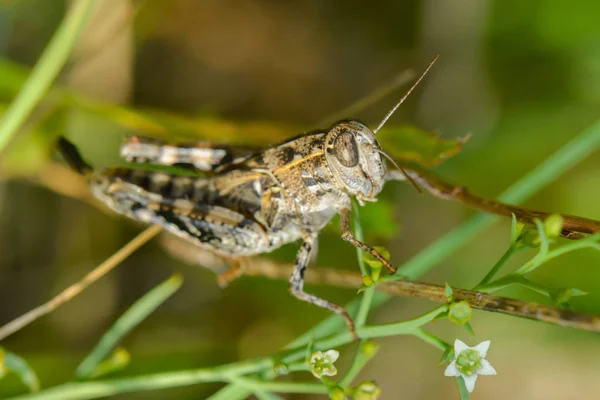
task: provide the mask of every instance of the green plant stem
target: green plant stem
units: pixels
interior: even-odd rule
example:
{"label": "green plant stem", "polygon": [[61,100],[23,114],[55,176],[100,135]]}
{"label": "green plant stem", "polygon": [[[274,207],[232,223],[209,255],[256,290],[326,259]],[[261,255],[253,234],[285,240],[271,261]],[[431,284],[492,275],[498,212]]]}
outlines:
{"label": "green plant stem", "polygon": [[256,396],[258,400],[285,400],[280,396],[272,393],[264,392],[256,392],[255,395]]}
{"label": "green plant stem", "polygon": [[129,392],[154,390],[191,385],[204,382],[224,382],[229,381],[231,377],[254,373],[272,367],[272,360],[268,358],[260,358],[212,368],[208,368],[144,375],[128,378],[80,383],[67,383],[32,394],[14,397],[13,399],[60,400],[91,399]]}
{"label": "green plant stem", "polygon": [[443,351],[445,351],[450,348],[450,344],[449,344],[440,338],[423,329],[424,328],[419,328],[415,330],[414,335],[419,338],[426,342]]}
{"label": "green plant stem", "polygon": [[480,287],[485,285],[489,283],[504,265],[508,260],[511,256],[517,252],[517,248],[515,246],[511,245],[498,261],[492,268],[485,276],[475,287],[473,290],[479,290]]}
{"label": "green plant stem", "polygon": [[[499,201],[516,204],[521,203],[558,178],[558,177],[595,151],[600,147],[600,120],[597,120],[588,128],[562,147],[506,190],[503,194],[499,196]],[[475,236],[499,217],[479,213],[460,225],[451,232],[434,242],[402,266],[399,270],[399,275],[413,279],[417,278],[427,272],[452,253],[475,237]]]}
{"label": "green plant stem", "polygon": [[249,389],[244,386],[240,384],[235,383],[231,383],[224,387],[206,399],[209,400],[243,400],[248,398],[253,393]]}
{"label": "green plant stem", "polygon": [[600,234],[596,234],[588,237],[550,251],[546,250],[545,254],[541,255],[539,253],[531,260],[526,263],[515,271],[515,274],[524,275],[536,269],[536,268],[554,258],[572,251],[584,248],[592,248],[600,251],[600,243],[596,242],[600,240]]}
{"label": "green plant stem", "polygon": [[179,289],[183,281],[181,275],[176,274],[154,288],[133,304],[114,324],[102,337],[96,346],[92,351],[81,363],[76,370],[76,377],[85,377],[90,375],[98,364],[109,354],[122,338],[141,322],[160,305],[166,301],[173,293]]}
{"label": "green plant stem", "polygon": [[365,342],[363,341],[356,352],[352,363],[350,367],[344,376],[339,382],[340,387],[345,387],[349,386],[369,360],[371,360],[375,354],[375,352],[372,354],[365,354],[361,349]]}
{"label": "green plant stem", "polygon": [[[329,389],[320,383],[298,382],[269,382],[253,381],[252,384],[255,389],[264,392],[287,393],[295,393],[318,394],[327,394]],[[245,378],[242,378],[242,382],[249,380]]]}
{"label": "green plant stem", "polygon": [[[362,294],[362,298],[360,302],[359,309],[355,321],[356,327],[362,327],[366,322],[375,292],[375,285],[372,286],[364,290]],[[364,239],[362,227],[360,220],[359,210],[356,201],[352,202],[354,218],[354,235],[357,240],[362,242]],[[368,271],[363,258],[364,251],[356,246],[357,258],[361,273],[364,276],[368,274]]]}
{"label": "green plant stem", "polygon": [[0,153],[24,123],[35,107],[39,103],[66,62],[79,36],[98,0],[77,0],[70,8],[55,34],[32,70],[31,74],[17,96],[9,107],[0,123]]}
{"label": "green plant stem", "polygon": [[[150,390],[208,382],[227,380],[233,376],[253,373],[273,367],[273,359],[259,359],[222,366],[216,368],[191,371],[180,371],[112,380],[83,383],[73,383],[62,385],[32,395],[17,397],[21,399],[58,399],[62,400],[79,399],[87,399],[141,390]],[[589,129],[583,132],[510,188],[501,197],[502,201],[516,203],[521,202],[555,179],[562,173],[574,165],[597,148],[600,143],[600,120]],[[402,274],[413,279],[428,271],[494,221],[496,217],[479,214],[460,225],[457,229],[438,240],[403,266]],[[359,328],[358,332],[361,337],[366,338],[405,334],[414,334],[416,330],[440,314],[431,312],[412,320],[379,326],[367,326]],[[346,332],[316,341],[315,346],[319,348],[331,348],[350,343],[352,339],[350,333]],[[283,362],[288,363],[301,359],[304,355],[304,349],[299,349],[283,358]],[[328,318],[318,326],[331,328],[333,318]],[[378,303],[383,304],[390,296],[376,296]],[[301,345],[306,334],[293,343]]]}
{"label": "green plant stem", "polygon": [[[192,385],[197,383],[218,382],[228,382],[236,377],[272,369],[274,364],[274,358],[259,358],[211,368],[144,375],[128,378],[78,383],[69,383],[53,387],[37,393],[15,397],[11,400],[78,400],[98,398],[128,392],[153,390]],[[407,321],[382,325],[361,327],[358,332],[361,337],[370,338],[411,334],[419,327],[435,319],[441,313],[447,309],[443,306],[437,309]],[[354,342],[350,332],[344,332],[329,338],[321,340],[318,344],[318,349],[329,349]],[[279,358],[285,365],[305,358],[305,348],[300,348]],[[275,388],[282,390],[287,386],[281,386],[276,382],[260,383],[260,389],[265,391]],[[219,392],[231,390],[229,385]],[[318,390],[311,386],[309,390]]]}
{"label": "green plant stem", "polygon": [[[328,336],[336,332],[345,327],[343,319],[336,315],[327,318],[294,340],[284,347],[284,351],[306,346],[314,335],[317,340]],[[376,308],[388,300],[389,296],[383,293],[375,293],[372,300],[371,305],[372,308]],[[360,305],[360,300],[356,299],[349,303],[345,308],[351,316],[354,316]]]}
{"label": "green plant stem", "polygon": [[459,377],[456,377],[457,386],[459,391],[459,395],[461,400],[470,400],[470,394],[466,388],[466,386],[462,377],[458,376]]}

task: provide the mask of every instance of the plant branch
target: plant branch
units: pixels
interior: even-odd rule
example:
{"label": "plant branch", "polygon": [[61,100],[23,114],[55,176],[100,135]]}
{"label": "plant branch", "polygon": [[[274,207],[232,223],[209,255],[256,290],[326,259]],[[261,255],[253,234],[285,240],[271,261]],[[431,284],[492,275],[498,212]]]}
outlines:
{"label": "plant branch", "polygon": [[[441,179],[431,172],[425,169],[412,164],[406,164],[404,168],[409,176],[414,180],[423,186],[436,197],[447,200],[453,200],[470,207],[478,210],[497,215],[508,217],[514,214],[519,221],[535,224],[535,219],[544,220],[553,213],[535,210],[508,204],[495,200],[490,200],[472,193],[464,186],[455,185]],[[566,214],[560,214],[564,219],[562,236],[569,239],[578,239],[586,237],[586,234],[591,234],[600,232],[600,221],[590,219]]]}
{"label": "plant branch", "polygon": [[95,268],[79,281],[64,290],[47,302],[22,315],[1,327],[0,328],[0,341],[21,329],[35,320],[51,312],[77,295],[89,286],[112,270],[135,251],[154,237],[163,229],[159,226],[155,225],[146,229],[102,263]]}
{"label": "plant branch", "polygon": [[[574,311],[493,295],[478,291],[453,288],[454,297],[456,301],[467,301],[472,308],[514,316],[587,331],[600,332],[600,316],[584,314]],[[447,303],[447,298],[444,286],[427,283],[401,280],[379,282],[376,287],[377,291],[392,295],[426,299],[441,303]],[[315,268],[306,273],[305,280],[309,284],[325,285],[358,289],[362,283],[362,276],[358,273],[325,268]],[[292,264],[284,264],[265,258],[257,257],[246,259],[245,264],[245,274],[254,277],[260,277],[278,280],[287,280],[293,269]],[[170,235],[161,241],[167,251],[178,258],[184,257],[186,261],[191,262],[203,259],[205,251]]]}

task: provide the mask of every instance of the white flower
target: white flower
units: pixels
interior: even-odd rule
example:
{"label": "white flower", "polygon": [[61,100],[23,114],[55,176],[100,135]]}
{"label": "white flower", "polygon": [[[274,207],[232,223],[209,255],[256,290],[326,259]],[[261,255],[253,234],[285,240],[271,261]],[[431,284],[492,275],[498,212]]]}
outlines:
{"label": "white flower", "polygon": [[337,373],[337,369],[333,364],[339,357],[339,352],[335,350],[329,350],[325,352],[317,351],[312,354],[309,361],[310,370],[315,377],[320,378],[323,376],[335,376]]}
{"label": "white flower", "polygon": [[445,376],[462,376],[466,387],[469,392],[473,392],[478,375],[497,375],[496,371],[485,358],[491,342],[488,340],[481,343],[474,347],[469,347],[463,342],[457,339],[454,344],[454,350],[455,358],[445,370]]}

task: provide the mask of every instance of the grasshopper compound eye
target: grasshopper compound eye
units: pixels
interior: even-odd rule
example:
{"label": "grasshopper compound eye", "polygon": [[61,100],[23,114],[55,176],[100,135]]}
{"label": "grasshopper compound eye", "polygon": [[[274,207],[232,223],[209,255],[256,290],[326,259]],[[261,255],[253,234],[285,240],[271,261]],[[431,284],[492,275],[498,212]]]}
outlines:
{"label": "grasshopper compound eye", "polygon": [[359,161],[359,157],[358,148],[354,136],[351,132],[346,131],[339,134],[335,140],[333,146],[333,153],[336,158],[343,166],[348,167],[353,167],[357,165]]}

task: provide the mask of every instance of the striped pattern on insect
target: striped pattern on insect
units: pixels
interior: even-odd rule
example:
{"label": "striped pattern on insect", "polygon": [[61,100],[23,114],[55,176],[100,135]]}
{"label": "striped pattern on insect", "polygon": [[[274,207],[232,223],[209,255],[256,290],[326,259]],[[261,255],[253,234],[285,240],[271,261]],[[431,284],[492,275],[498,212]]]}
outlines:
{"label": "striped pattern on insect", "polygon": [[236,148],[208,146],[204,144],[188,145],[174,145],[147,138],[131,137],[122,144],[120,155],[131,163],[185,166],[203,174],[199,176],[175,175],[135,168],[119,168],[96,171],[86,164],[73,145],[64,139],[59,140],[59,148],[69,164],[89,177],[93,194],[116,212],[142,222],[161,225],[169,232],[230,260],[234,261],[234,271],[240,268],[239,258],[271,251],[287,243],[302,240],[288,288],[297,298],[334,311],[343,317],[353,336],[357,338],[353,321],[343,307],[305,292],[303,288],[305,271],[316,256],[318,233],[338,213],[342,239],[370,253],[393,273],[396,269],[379,252],[354,237],[350,227],[351,201],[354,197],[361,205],[376,200],[389,176],[385,157],[392,161],[382,150],[376,138],[376,133],[425,75],[434,63],[435,58],[427,69],[374,131],[356,120],[341,120],[327,130],[318,130],[304,134],[273,147],[239,156]]}

